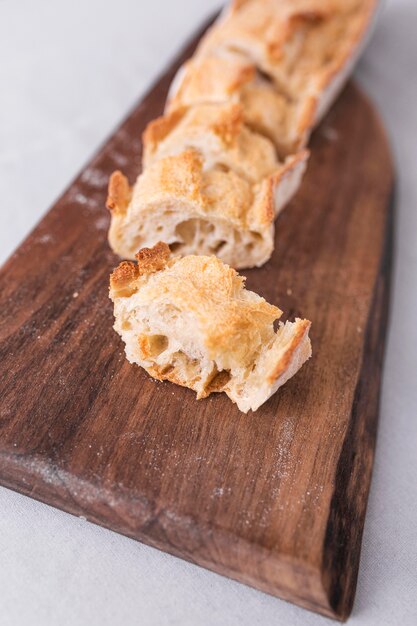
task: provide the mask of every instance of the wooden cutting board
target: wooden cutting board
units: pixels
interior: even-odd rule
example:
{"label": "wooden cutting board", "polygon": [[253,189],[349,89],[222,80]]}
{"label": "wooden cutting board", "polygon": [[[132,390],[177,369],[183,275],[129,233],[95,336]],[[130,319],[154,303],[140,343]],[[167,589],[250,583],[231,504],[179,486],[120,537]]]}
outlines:
{"label": "wooden cutting board", "polygon": [[377,114],[358,88],[350,84],[313,137],[311,163],[299,194],[276,222],[276,252],[264,268],[246,272],[248,286],[284,310],[289,318],[306,317],[313,321],[311,334],[314,356],[302,370],[257,412],[244,415],[222,394],[197,402],[194,393],[169,383],[156,382],[125,360],[121,342],[112,329],[112,307],[108,297],[108,275],[118,261],[108,248],[106,234],[109,217],[104,207],[108,175],[116,168],[123,169],[133,182],[140,168],[141,131],[163,108],[168,86],[179,64],[192,53],[199,36],[185,50],[94,157],[0,272],[0,399],[0,482],[5,486],[317,612],[342,620],[348,616],[353,604],[364,520],[375,446],[380,381],[386,329],[392,232],[391,198],[393,174],[389,148]]}

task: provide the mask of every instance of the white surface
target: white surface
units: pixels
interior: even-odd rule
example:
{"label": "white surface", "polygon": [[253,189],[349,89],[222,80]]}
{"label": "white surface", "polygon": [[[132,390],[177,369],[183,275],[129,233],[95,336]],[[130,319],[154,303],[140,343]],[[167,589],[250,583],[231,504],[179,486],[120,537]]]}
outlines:
{"label": "white surface", "polygon": [[[2,261],[22,239],[185,39],[217,3],[206,0],[117,0],[72,0],[0,0],[0,186],[1,208],[0,255]],[[6,626],[70,625],[111,626],[120,624],[161,625],[328,625],[329,621],[36,502],[0,488],[0,624]],[[414,0],[390,0],[358,71],[359,77],[381,109],[395,149],[399,177],[397,211],[397,248],[391,325],[385,371],[377,452],[364,538],[356,604],[349,624],[361,626],[415,626],[417,622],[417,383],[417,243],[417,37],[417,6]]]}

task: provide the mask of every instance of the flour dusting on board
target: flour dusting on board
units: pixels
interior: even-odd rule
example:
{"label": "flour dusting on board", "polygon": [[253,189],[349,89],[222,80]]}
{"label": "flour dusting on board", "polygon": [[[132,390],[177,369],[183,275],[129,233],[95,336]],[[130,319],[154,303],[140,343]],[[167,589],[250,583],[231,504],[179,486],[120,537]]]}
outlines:
{"label": "flour dusting on board", "polygon": [[77,203],[82,204],[89,204],[90,200],[90,198],[89,198],[82,193],[80,192],[79,192],[75,194],[74,199]]}
{"label": "flour dusting on board", "polygon": [[[84,507],[90,514],[96,505],[99,509],[104,505],[115,510],[120,510],[121,506],[125,511],[125,522],[131,522],[135,525],[145,522],[153,516],[153,508],[144,496],[132,500],[131,495],[120,482],[114,485],[112,489],[107,488],[79,477],[57,466],[47,462],[43,458],[36,456],[24,458],[15,454],[10,454],[8,460],[9,465],[14,464],[30,476],[30,483],[34,485],[31,491],[32,495],[36,496],[37,490],[36,485],[43,483],[51,488],[60,489],[64,486],[73,504],[74,512],[79,511],[78,515],[82,514]],[[29,481],[23,476],[22,480],[26,485]]]}
{"label": "flour dusting on board", "polygon": [[51,234],[47,233],[46,233],[38,238],[38,242],[42,244],[52,243],[54,240],[53,236]]}
{"label": "flour dusting on board", "polygon": [[108,217],[104,216],[99,217],[94,223],[97,230],[107,230],[107,229],[109,225],[109,221]]}
{"label": "flour dusting on board", "polygon": [[81,175],[81,181],[85,182],[95,188],[99,189],[103,189],[107,188],[108,180],[109,178],[107,174],[96,168],[92,167],[88,167]]}

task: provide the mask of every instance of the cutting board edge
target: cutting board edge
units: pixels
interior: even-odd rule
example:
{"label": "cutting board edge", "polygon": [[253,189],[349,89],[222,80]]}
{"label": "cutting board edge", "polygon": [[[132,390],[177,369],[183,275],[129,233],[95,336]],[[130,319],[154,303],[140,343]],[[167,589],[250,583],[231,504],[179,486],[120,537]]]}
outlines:
{"label": "cutting board edge", "polygon": [[[353,609],[358,577],[363,534],[372,476],[377,439],[377,432],[386,347],[391,308],[390,300],[395,249],[395,230],[396,214],[395,209],[396,187],[395,168],[390,143],[380,118],[375,112],[381,134],[385,139],[386,152],[384,156],[389,161],[392,173],[390,183],[391,194],[387,201],[384,249],[381,256],[379,273],[373,296],[373,302],[368,320],[361,370],[357,382],[349,427],[345,437],[335,476],[335,486],[323,550],[323,561],[322,565],[323,585],[333,617],[343,622],[348,619]],[[361,499],[362,507],[352,523],[352,527],[356,527],[356,538],[350,544],[338,541],[345,533],[340,523],[346,516],[346,510],[342,512],[349,499],[347,493],[352,484],[360,485],[360,480],[351,478],[355,470],[365,471],[366,478],[363,482],[365,489]],[[350,574],[349,581],[341,590],[340,582],[345,575],[348,565],[340,570],[337,563],[340,559],[345,563],[350,562]],[[366,467],[355,467],[355,461],[364,461],[364,449],[368,451]],[[363,383],[366,377],[370,379],[375,393],[369,394],[369,386]],[[350,502],[348,516],[352,517],[355,507],[354,503]],[[342,555],[337,543],[342,546]],[[341,492],[346,498],[340,497]],[[339,570],[338,576],[333,575]]]}
{"label": "cutting board edge", "polygon": [[[205,560],[198,555],[196,557],[179,545],[157,540],[145,532],[135,531],[127,526],[116,528],[114,523],[110,523],[102,516],[93,514],[91,500],[83,506],[68,490],[65,499],[62,495],[62,481],[59,489],[52,489],[50,483],[41,481],[29,472],[21,472],[18,479],[16,469],[22,467],[14,463],[14,455],[0,451],[0,485],[20,494],[111,531],[116,532],[151,547],[209,570],[216,574],[225,576],[282,600],[295,604],[305,609],[339,620],[338,614],[334,612],[328,601],[326,590],[322,583],[322,570],[306,562],[278,552],[271,551],[259,546],[272,569],[282,569],[295,578],[303,578],[304,584],[315,587],[318,598],[313,595],[309,599],[304,591],[302,596],[293,589],[280,585],[279,581],[263,580],[256,571],[258,562],[253,553],[254,544],[239,537],[237,550],[245,561],[245,566],[248,570],[248,563],[253,560],[254,572],[245,571],[241,568],[233,568],[213,559]],[[236,544],[236,536],[222,529],[205,527],[198,521],[198,530],[207,537],[215,538],[219,545],[232,539]],[[102,502],[97,505],[99,509],[106,504]]]}

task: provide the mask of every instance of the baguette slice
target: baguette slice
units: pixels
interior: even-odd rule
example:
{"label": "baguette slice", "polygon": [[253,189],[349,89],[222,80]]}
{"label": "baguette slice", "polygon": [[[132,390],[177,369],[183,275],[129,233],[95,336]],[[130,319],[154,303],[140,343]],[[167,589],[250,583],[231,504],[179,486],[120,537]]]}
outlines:
{"label": "baguette slice", "polygon": [[227,103],[240,104],[244,123],[248,128],[270,140],[274,145],[280,158],[284,158],[301,150],[307,143],[314,119],[317,101],[315,93],[306,93],[300,101],[292,101],[277,89],[273,82],[261,74],[253,63],[247,60],[241,55],[225,50],[221,50],[212,55],[192,58],[181,67],[171,86],[166,107],[166,114],[175,115],[177,111],[209,104],[222,104]]}
{"label": "baguette slice", "polygon": [[275,171],[254,184],[234,172],[216,168],[203,170],[204,161],[200,153],[195,150],[188,150],[179,154],[159,159],[152,163],[140,176],[132,190],[123,174],[115,171],[110,180],[107,204],[112,214],[109,239],[112,248],[121,258],[134,259],[136,251],[143,247],[151,247],[161,240],[169,244],[173,253],[178,255],[191,254],[215,254],[222,260],[236,268],[260,266],[268,260],[273,250],[274,218],[297,189],[304,170],[307,153],[301,153],[279,165]]}
{"label": "baguette slice", "polygon": [[192,106],[198,102],[219,102],[230,100],[242,103],[245,113],[245,121],[249,126],[271,138],[282,156],[293,153],[306,145],[313,129],[329,109],[352,70],[369,36],[377,14],[378,0],[234,0],[203,38],[194,57],[180,69],[170,89],[167,107],[170,111],[179,106]]}
{"label": "baguette slice", "polygon": [[245,125],[242,105],[235,103],[224,103],[220,104],[204,104],[189,108],[180,108],[149,123],[143,135],[144,156],[143,161],[143,170],[162,158],[178,154],[191,148],[199,152],[204,159],[204,170],[216,169],[231,170],[251,183],[256,183],[276,170],[282,165],[277,158],[276,150],[270,140],[252,131]]}
{"label": "baguette slice", "polygon": [[205,56],[222,49],[231,50],[252,61],[260,70],[272,79],[282,93],[293,99],[298,95],[297,88],[300,84],[298,64],[303,55],[306,43],[313,37],[320,48],[334,44],[339,42],[320,39],[327,32],[322,27],[333,23],[334,19],[341,13],[346,16],[351,4],[359,0],[244,0],[231,3],[229,8],[205,35],[199,44],[196,55]]}
{"label": "baguette slice", "polygon": [[298,99],[309,85],[317,81],[322,89],[348,66],[351,60],[357,56],[376,11],[378,0],[239,0],[233,2],[201,40],[195,56],[207,56],[222,50],[229,50],[242,55],[272,80],[280,91],[292,100]]}
{"label": "baguette slice", "polygon": [[308,94],[298,102],[292,102],[276,88],[274,84],[259,72],[254,64],[246,60],[240,55],[225,51],[220,51],[215,55],[192,58],[181,67],[171,86],[165,111],[169,115],[210,104],[240,104],[245,125],[254,132],[267,138],[274,144],[279,156],[283,158],[304,148],[307,143],[315,112],[316,100],[314,94]]}
{"label": "baguette slice", "polygon": [[198,399],[207,397],[212,392],[225,392],[241,411],[256,410],[290,378],[294,375],[311,355],[311,346],[309,336],[310,321],[297,319],[280,325],[275,333],[273,323],[283,314],[280,310],[244,287],[244,277],[215,257],[198,256],[172,257],[167,244],[159,243],[151,249],[143,249],[137,255],[137,264],[123,261],[110,277],[110,297],[114,303],[115,329],[124,341],[127,360],[142,367],[157,380],[168,380],[196,391]]}

